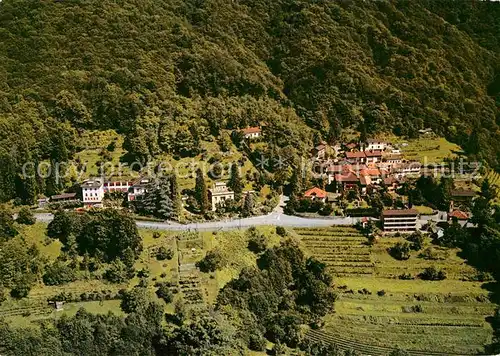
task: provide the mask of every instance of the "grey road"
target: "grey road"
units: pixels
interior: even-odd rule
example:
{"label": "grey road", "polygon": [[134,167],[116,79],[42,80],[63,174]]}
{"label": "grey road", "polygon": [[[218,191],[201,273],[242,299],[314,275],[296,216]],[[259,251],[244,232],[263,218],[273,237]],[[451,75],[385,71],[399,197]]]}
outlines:
{"label": "grey road", "polygon": [[[268,225],[291,227],[322,227],[336,225],[351,225],[356,223],[360,218],[341,217],[319,218],[306,218],[291,216],[278,212],[274,212],[268,215],[259,216],[241,219],[237,219],[198,223],[181,224],[174,222],[154,222],[137,220],[136,222],[139,227],[163,230],[227,230],[232,229],[247,228],[251,226]],[[53,219],[53,215],[48,213],[44,213],[35,215],[38,221],[45,222],[49,222]]]}

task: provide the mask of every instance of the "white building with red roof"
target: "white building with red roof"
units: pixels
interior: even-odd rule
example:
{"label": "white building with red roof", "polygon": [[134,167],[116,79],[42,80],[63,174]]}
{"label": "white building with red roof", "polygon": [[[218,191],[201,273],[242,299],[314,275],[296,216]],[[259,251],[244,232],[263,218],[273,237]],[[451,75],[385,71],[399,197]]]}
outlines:
{"label": "white building with red roof", "polygon": [[262,131],[260,127],[249,127],[240,131],[243,133],[244,138],[249,139],[253,139],[261,137]]}
{"label": "white building with red roof", "polygon": [[327,198],[327,192],[317,187],[315,187],[308,190],[304,193],[304,197],[311,200],[320,200],[324,202],[326,202]]}

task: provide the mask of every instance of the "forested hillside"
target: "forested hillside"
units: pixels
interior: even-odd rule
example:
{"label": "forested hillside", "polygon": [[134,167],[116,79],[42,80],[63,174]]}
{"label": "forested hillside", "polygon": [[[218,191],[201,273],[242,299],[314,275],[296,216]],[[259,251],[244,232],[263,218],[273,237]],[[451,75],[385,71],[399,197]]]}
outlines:
{"label": "forested hillside", "polygon": [[[64,160],[76,150],[73,138],[77,130],[114,128],[126,137],[125,145],[132,158],[147,160],[161,152],[177,153],[179,142],[195,148],[199,139],[218,136],[221,130],[265,123],[270,130],[269,141],[279,149],[305,150],[313,141],[313,130],[318,130],[325,139],[333,140],[339,136],[342,128],[351,127],[371,134],[377,131],[392,131],[400,135],[415,136],[419,128],[432,127],[434,131],[463,146],[468,153],[486,159],[495,169],[500,167],[499,125],[500,85],[499,41],[500,4],[486,1],[389,1],[271,0],[62,0],[58,1],[4,0],[0,5],[0,168],[1,201],[40,187],[40,182],[16,178],[23,163],[29,160]],[[304,121],[312,130],[304,130]]]}

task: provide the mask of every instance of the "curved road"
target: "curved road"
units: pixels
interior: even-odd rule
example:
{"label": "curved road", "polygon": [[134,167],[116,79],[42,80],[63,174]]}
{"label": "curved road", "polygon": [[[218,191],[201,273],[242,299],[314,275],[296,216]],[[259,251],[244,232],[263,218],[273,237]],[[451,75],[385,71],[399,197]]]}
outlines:
{"label": "curved road", "polygon": [[[320,218],[305,218],[287,215],[280,212],[275,212],[266,215],[247,218],[217,221],[213,221],[198,223],[180,224],[176,222],[157,222],[137,220],[136,222],[138,227],[163,230],[225,230],[243,228],[247,228],[251,226],[265,225],[269,225],[291,227],[323,227],[335,225],[354,225],[360,218],[342,217]],[[37,220],[43,222],[50,222],[53,218],[53,214],[46,213],[35,214]]]}

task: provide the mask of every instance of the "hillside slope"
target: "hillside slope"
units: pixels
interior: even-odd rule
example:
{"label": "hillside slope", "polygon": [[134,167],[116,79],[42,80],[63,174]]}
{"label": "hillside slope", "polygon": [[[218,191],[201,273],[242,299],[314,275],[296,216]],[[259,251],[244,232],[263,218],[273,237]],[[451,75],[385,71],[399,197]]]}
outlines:
{"label": "hillside slope", "polygon": [[[500,155],[499,137],[500,73],[498,34],[500,14],[500,4],[480,1],[470,3],[414,1],[244,0],[235,1],[211,0],[64,0],[56,1],[4,0],[0,5],[0,123],[7,128],[0,135],[0,156],[9,156],[13,162],[8,172],[1,166],[0,183],[18,170],[24,159],[26,149],[36,160],[56,155],[61,137],[71,155],[72,128],[116,129],[128,137],[127,148],[135,158],[145,159],[162,151],[173,153],[172,143],[187,132],[192,136],[218,136],[222,128],[235,128],[265,122],[271,127],[276,145],[282,147],[302,141],[304,150],[313,138],[309,131],[297,128],[301,120],[331,140],[339,135],[341,127],[353,127],[369,133],[391,130],[400,135],[415,136],[418,129],[428,126],[499,169]],[[26,121],[26,142],[12,138],[10,132]]]}

